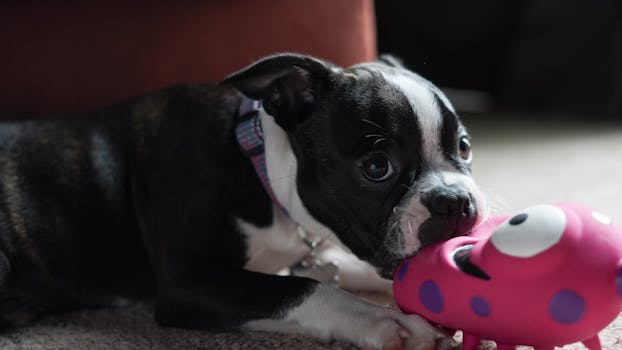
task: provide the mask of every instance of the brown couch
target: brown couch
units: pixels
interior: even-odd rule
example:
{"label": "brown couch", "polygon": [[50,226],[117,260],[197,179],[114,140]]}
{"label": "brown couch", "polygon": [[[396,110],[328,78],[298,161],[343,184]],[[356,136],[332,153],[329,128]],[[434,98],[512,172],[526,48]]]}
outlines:
{"label": "brown couch", "polygon": [[253,0],[169,1],[157,0],[81,2],[64,0],[47,2],[16,1],[0,4],[0,82],[0,116],[50,115],[81,112],[175,83],[197,81],[216,81],[262,56],[280,51],[296,51],[323,57],[343,65],[373,59],[376,54],[373,0]]}

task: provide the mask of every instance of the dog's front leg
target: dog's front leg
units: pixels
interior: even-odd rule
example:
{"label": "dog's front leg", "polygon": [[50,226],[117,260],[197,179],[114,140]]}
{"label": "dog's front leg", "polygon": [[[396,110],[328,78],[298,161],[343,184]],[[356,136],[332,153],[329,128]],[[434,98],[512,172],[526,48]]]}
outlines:
{"label": "dog's front leg", "polygon": [[364,348],[380,349],[387,345],[403,343],[414,349],[445,349],[451,346],[450,341],[417,316],[403,314],[396,310],[367,303],[339,289],[328,286],[307,278],[267,275],[231,267],[215,267],[202,270],[201,276],[189,274],[182,279],[162,284],[157,303],[157,319],[161,324],[169,326],[215,330],[235,328],[249,330],[258,330],[302,334],[326,340],[338,340],[350,342]]}
{"label": "dog's front leg", "polygon": [[245,328],[253,330],[263,330],[306,334],[324,340],[334,339],[351,342],[365,349],[380,349],[393,345],[411,349],[448,349],[453,347],[454,343],[434,329],[424,320],[414,315],[405,315],[394,309],[371,304],[353,296],[342,290],[318,282],[310,293],[299,304],[289,308],[282,318],[254,320],[246,324]]}

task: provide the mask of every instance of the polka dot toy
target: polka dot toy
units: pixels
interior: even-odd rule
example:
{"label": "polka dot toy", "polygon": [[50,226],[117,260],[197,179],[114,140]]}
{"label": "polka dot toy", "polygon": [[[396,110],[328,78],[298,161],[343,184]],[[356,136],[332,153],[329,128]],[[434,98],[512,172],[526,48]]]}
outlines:
{"label": "polka dot toy", "polygon": [[598,332],[609,324],[622,310],[622,230],[613,225],[607,216],[588,207],[571,202],[530,207],[511,217],[493,217],[475,229],[472,235],[459,237],[427,247],[414,257],[403,261],[396,271],[394,282],[394,294],[397,305],[406,313],[416,313],[437,324],[463,331],[463,350],[474,350],[482,339],[493,340],[501,350],[515,349],[517,345],[533,346],[537,350],[551,350],[555,347],[582,341],[589,350],[601,350]]}

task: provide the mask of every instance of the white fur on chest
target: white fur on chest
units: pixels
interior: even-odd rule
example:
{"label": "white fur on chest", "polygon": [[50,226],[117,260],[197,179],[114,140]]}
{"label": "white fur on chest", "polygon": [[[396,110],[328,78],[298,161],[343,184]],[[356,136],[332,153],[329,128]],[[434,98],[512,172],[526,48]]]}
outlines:
{"label": "white fur on chest", "polygon": [[245,268],[250,270],[267,273],[276,273],[301,260],[311,250],[297,234],[298,224],[307,232],[311,232],[314,237],[338,241],[333,232],[313,218],[303,204],[297,190],[296,180],[297,174],[297,159],[293,152],[286,132],[261,108],[259,114],[261,121],[264,138],[264,144],[267,174],[271,188],[277,200],[288,211],[286,216],[279,207],[273,206],[273,224],[262,229],[239,220],[239,226],[242,232],[246,235],[248,248],[247,253],[249,260]]}

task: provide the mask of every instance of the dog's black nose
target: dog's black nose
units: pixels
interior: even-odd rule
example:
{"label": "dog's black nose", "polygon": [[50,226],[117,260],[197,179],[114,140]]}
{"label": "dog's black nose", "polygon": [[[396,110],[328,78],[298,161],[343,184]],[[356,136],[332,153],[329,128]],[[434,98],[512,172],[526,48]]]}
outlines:
{"label": "dog's black nose", "polygon": [[443,223],[439,227],[445,227],[445,233],[439,233],[440,239],[449,238],[455,236],[468,234],[477,221],[477,212],[475,204],[470,194],[465,190],[457,186],[444,186],[436,189],[430,192],[422,201],[430,211],[433,221]]}
{"label": "dog's black nose", "polygon": [[454,217],[466,216],[470,216],[474,209],[471,203],[471,200],[469,195],[465,193],[459,193],[455,191],[439,191],[434,198],[431,199],[430,208],[433,214],[450,219]]}

